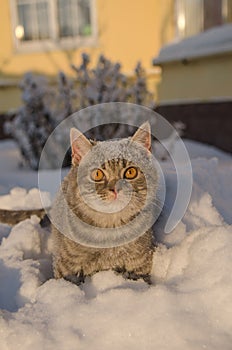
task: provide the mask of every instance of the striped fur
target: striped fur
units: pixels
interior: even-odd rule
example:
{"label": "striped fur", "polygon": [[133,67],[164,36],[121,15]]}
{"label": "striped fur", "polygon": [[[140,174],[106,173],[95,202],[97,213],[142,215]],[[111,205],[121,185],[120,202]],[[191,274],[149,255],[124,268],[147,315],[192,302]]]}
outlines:
{"label": "striped fur", "polygon": [[[111,187],[116,185],[118,180],[122,180],[124,172],[129,166],[133,165],[132,161],[124,160],[122,149],[127,141],[112,141],[109,143],[105,142],[100,142],[96,145],[92,145],[88,157],[88,162],[78,181],[77,177],[80,159],[80,155],[76,155],[77,162],[73,165],[69,173],[63,182],[62,187],[63,192],[69,206],[77,216],[86,223],[100,227],[113,227],[120,226],[128,222],[139,213],[145,202],[147,193],[146,182],[142,170],[138,169],[138,174],[135,179],[129,181],[132,189],[127,206],[123,209],[116,212],[108,213],[99,212],[95,210],[88,205],[88,201],[94,201],[98,197],[110,204]],[[151,229],[144,233],[138,238],[133,241],[120,246],[109,248],[98,248],[82,245],[70,239],[62,233],[53,225],[52,230],[52,235],[54,244],[53,265],[55,278],[64,278],[78,284],[84,281],[85,276],[90,276],[99,271],[108,270],[113,270],[117,272],[122,273],[125,277],[135,279],[142,278],[149,283],[152,264],[153,246]],[[88,174],[91,168],[91,149],[98,146],[102,155],[108,146],[116,148],[119,147],[120,151],[120,158],[115,158],[108,160],[101,164],[101,168],[105,175],[104,181],[95,184],[95,189],[94,194],[90,189],[90,180]],[[122,201],[126,198],[128,190],[126,180],[122,185]],[[79,187],[83,187],[81,192]]]}

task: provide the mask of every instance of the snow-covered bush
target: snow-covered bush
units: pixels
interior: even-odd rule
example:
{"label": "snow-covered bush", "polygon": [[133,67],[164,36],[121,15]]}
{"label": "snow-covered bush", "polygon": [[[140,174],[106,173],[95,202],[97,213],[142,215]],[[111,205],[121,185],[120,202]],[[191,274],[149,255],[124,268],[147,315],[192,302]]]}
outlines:
{"label": "snow-covered bush", "polygon": [[34,75],[30,73],[26,73],[20,85],[22,92],[22,100],[24,104],[17,112],[16,116],[13,121],[5,123],[5,129],[8,134],[11,134],[18,144],[23,157],[28,163],[32,169],[37,169],[40,155],[44,145],[48,137],[55,126],[55,122],[51,111],[48,106],[50,105],[46,101],[46,97],[49,93],[47,81],[44,77]]}
{"label": "snow-covered bush", "polygon": [[[31,73],[27,73],[21,83],[23,106],[17,111],[16,116],[13,121],[6,123],[5,130],[17,141],[23,157],[32,169],[37,170],[41,153],[47,139],[56,126],[69,115],[86,107],[98,104],[110,102],[129,102],[153,108],[154,106],[152,95],[147,89],[145,72],[140,63],[135,67],[134,76],[129,78],[121,72],[121,65],[118,63],[113,63],[104,56],[100,55],[95,68],[90,68],[90,59],[87,54],[83,54],[80,66],[71,65],[75,75],[71,80],[62,72],[59,73],[58,82],[58,86],[51,86],[45,78],[36,76]],[[113,124],[96,127],[88,132],[88,136],[94,139],[103,139],[128,135],[129,130],[126,125]],[[61,148],[62,138],[68,135],[59,135],[58,139],[53,144],[54,148],[51,153],[58,156]],[[101,118],[101,116],[93,115],[92,118]]]}

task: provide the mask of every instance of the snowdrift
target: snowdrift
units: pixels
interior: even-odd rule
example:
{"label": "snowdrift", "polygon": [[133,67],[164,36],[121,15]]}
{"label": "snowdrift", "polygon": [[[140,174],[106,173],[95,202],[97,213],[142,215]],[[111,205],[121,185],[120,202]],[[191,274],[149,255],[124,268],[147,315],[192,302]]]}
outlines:
{"label": "snowdrift", "polygon": [[[40,227],[38,217],[32,217],[11,228],[5,225],[0,225],[0,308],[1,350],[82,349],[128,349],[196,350],[195,349],[230,350],[232,341],[232,218],[231,214],[232,188],[232,157],[212,148],[191,142],[186,142],[192,161],[194,183],[191,201],[183,219],[171,234],[164,235],[161,226],[157,225],[156,232],[158,246],[154,254],[152,276],[153,286],[148,286],[142,281],[129,281],[111,272],[100,272],[87,281],[83,286],[78,287],[66,281],[53,279],[51,265],[51,243],[49,231]],[[174,170],[171,163],[165,162],[163,166],[167,187],[170,191],[170,202],[166,203],[167,207],[171,204]],[[11,177],[14,186],[22,186],[21,179],[25,182],[25,177],[15,174],[15,178]],[[32,175],[28,172],[28,188],[34,186]],[[7,166],[0,180],[3,188],[7,170]]]}

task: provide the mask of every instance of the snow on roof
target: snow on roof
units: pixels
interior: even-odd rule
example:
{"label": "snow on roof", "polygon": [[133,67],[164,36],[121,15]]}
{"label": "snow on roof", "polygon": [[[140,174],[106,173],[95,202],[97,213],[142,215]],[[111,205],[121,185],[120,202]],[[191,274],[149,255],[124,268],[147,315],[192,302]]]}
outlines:
{"label": "snow on roof", "polygon": [[219,27],[215,27],[200,34],[183,40],[177,43],[173,43],[165,46],[160,50],[159,56],[153,59],[153,65],[158,65],[180,60],[181,61],[189,59],[195,59],[201,57],[205,57],[215,55],[219,55],[225,53],[232,52],[232,24],[227,24]]}

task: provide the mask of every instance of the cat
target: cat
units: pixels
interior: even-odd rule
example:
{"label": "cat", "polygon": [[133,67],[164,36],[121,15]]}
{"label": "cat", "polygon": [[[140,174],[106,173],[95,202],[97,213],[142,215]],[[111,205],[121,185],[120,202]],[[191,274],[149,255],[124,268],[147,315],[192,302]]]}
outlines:
{"label": "cat", "polygon": [[[148,192],[147,182],[143,171],[133,162],[133,158],[141,159],[149,165],[152,159],[151,150],[151,134],[150,125],[147,121],[139,127],[132,137],[118,140],[100,141],[92,141],[87,139],[78,129],[72,128],[70,132],[70,136],[72,155],[72,165],[68,174],[64,179],[61,187],[61,191],[69,208],[83,222],[99,230],[107,228],[118,228],[128,223],[139,215],[145,203]],[[139,233],[139,237],[118,246],[104,247],[89,246],[72,239],[64,232],[60,232],[56,225],[52,224],[53,256],[53,270],[55,279],[63,278],[79,285],[84,282],[87,276],[91,276],[99,271],[110,270],[120,273],[126,278],[135,280],[142,279],[149,284],[151,283],[151,274],[154,246],[151,228]],[[63,225],[62,230],[66,230],[69,225],[62,206],[58,208],[54,205],[53,212]],[[153,169],[151,176],[155,195],[158,179],[158,173]],[[74,229],[75,233],[82,230],[77,223]],[[130,156],[130,149],[135,149],[135,155]],[[96,160],[100,166],[94,167]],[[78,180],[78,171],[82,172]],[[149,213],[150,217],[154,213]],[[100,206],[100,210],[96,209]]]}

